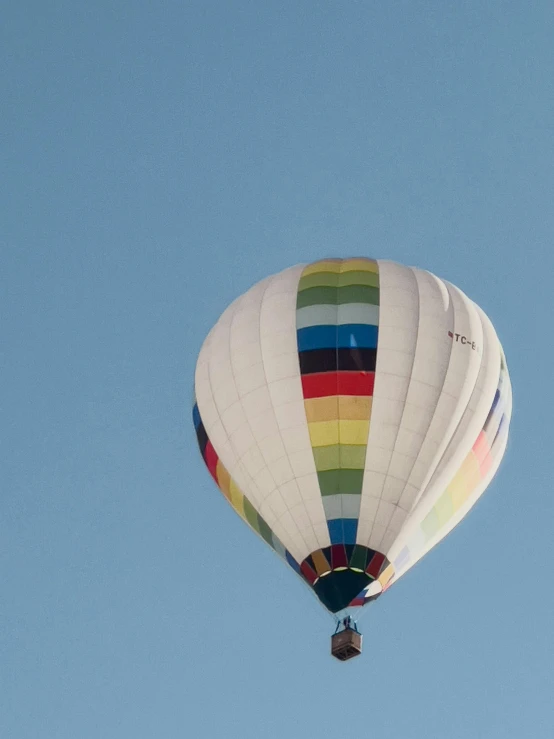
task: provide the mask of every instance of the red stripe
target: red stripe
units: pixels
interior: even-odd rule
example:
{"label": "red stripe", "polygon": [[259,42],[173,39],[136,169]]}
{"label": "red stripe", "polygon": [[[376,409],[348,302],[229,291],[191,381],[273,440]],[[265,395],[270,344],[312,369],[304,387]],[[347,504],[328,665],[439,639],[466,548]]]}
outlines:
{"label": "red stripe", "polygon": [[314,570],[310,566],[306,561],[303,561],[300,567],[302,573],[311,585],[317,580],[318,576]]}
{"label": "red stripe", "polygon": [[305,399],[337,395],[337,372],[327,372],[325,373],[315,373],[302,376],[302,380],[303,394]]}
{"label": "red stripe", "polygon": [[379,574],[382,565],[385,560],[385,555],[378,552],[376,552],[370,562],[365,572],[374,578],[377,578]]}
{"label": "red stripe", "polygon": [[487,438],[485,433],[482,431],[479,435],[473,447],[473,451],[475,454],[480,464],[482,464],[490,450],[490,446]]}
{"label": "red stripe", "polygon": [[340,395],[357,396],[369,396],[373,395],[375,372],[360,372],[340,371],[338,372],[328,372],[303,375],[302,380],[303,393],[305,399]]}
{"label": "red stripe", "polygon": [[349,605],[349,607],[362,606],[366,603],[365,602],[364,598],[362,598],[356,597]]}
{"label": "red stripe", "polygon": [[217,484],[217,476],[216,472],[218,457],[210,441],[208,440],[204,453],[204,459],[210,473],[216,482]]}
{"label": "red stripe", "polygon": [[338,372],[338,395],[366,396],[373,396],[375,374],[374,372]]}
{"label": "red stripe", "polygon": [[338,544],[331,547],[331,552],[332,568],[333,570],[339,567],[348,567],[348,562],[345,548],[343,544]]}

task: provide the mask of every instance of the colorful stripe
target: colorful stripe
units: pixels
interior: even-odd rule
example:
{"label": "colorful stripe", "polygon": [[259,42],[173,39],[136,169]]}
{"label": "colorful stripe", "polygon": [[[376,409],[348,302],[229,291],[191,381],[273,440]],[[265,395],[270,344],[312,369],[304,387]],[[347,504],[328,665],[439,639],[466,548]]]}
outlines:
{"label": "colorful stripe", "polygon": [[225,497],[234,509],[251,528],[274,549],[277,554],[283,559],[300,575],[301,567],[287,550],[263,518],[255,509],[247,497],[241,492],[222,463],[208,437],[201,419],[196,401],[193,408],[193,419],[200,451],[208,470]]}
{"label": "colorful stripe", "polygon": [[[388,583],[395,571],[385,555],[361,545],[352,545],[341,543],[311,553],[301,564],[301,571],[327,609],[335,613],[349,607],[362,606],[368,600],[365,594],[366,588],[378,579]],[[368,599],[374,599],[375,595]]]}
{"label": "colorful stripe", "polygon": [[298,288],[296,322],[297,328],[297,342],[305,408],[313,454],[332,546],[356,544],[356,540],[377,358],[379,310],[379,269],[376,261],[368,259],[321,260],[303,269]]}
{"label": "colorful stripe", "polygon": [[421,551],[450,521],[467,502],[477,487],[488,475],[499,450],[503,448],[508,429],[506,414],[509,410],[510,388],[505,360],[502,355],[498,386],[488,415],[483,428],[456,474],[422,522],[414,538],[401,550],[394,563],[397,572],[404,568],[419,555]]}

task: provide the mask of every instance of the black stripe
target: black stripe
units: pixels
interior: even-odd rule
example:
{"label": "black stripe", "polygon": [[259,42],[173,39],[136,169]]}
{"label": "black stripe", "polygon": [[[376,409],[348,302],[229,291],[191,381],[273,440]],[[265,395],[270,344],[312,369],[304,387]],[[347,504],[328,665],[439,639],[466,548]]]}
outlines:
{"label": "black stripe", "polygon": [[347,563],[349,563],[353,553],[355,545],[344,545],[346,555],[346,559]]}
{"label": "black stripe", "polygon": [[204,458],[206,448],[208,441],[208,437],[206,432],[202,423],[201,423],[197,429],[196,428],[196,433],[200,451]]}
{"label": "black stripe", "polygon": [[323,372],[328,372],[340,370],[349,371],[375,371],[376,361],[376,348],[371,348],[330,348],[305,351],[299,353],[300,369],[302,375]]}
{"label": "black stripe", "polygon": [[376,348],[346,348],[338,350],[338,370],[367,371],[375,371],[376,363]]}
{"label": "black stripe", "polygon": [[328,349],[321,349],[299,352],[300,370],[302,375],[314,373],[337,371],[337,352],[336,348],[330,348]]}

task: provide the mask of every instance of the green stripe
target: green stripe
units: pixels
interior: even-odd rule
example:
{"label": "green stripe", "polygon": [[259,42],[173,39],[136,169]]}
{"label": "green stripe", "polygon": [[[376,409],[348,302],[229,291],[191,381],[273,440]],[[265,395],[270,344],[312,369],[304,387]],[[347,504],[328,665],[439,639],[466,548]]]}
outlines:
{"label": "green stripe", "polygon": [[318,272],[301,277],[298,287],[298,291],[315,287],[321,286],[338,287],[339,283],[339,274],[331,272]]}
{"label": "green stripe", "polygon": [[263,539],[271,546],[273,547],[273,534],[270,528],[263,518],[259,514],[252,505],[248,499],[244,496],[244,508],[245,518],[255,531],[260,534]]}
{"label": "green stripe", "polygon": [[321,287],[314,287],[303,290],[297,294],[297,310],[312,305],[330,304],[333,305],[339,304],[356,303],[379,304],[379,288],[363,285],[349,285],[337,288],[323,286]]}
{"label": "green stripe", "polygon": [[349,271],[338,274],[338,286],[357,285],[363,285],[375,287],[379,287],[379,275],[376,273],[365,271]]}
{"label": "green stripe", "polygon": [[352,285],[341,287],[337,290],[339,304],[354,303],[367,303],[375,305],[379,305],[379,288],[361,285]]}
{"label": "green stripe", "polygon": [[453,502],[450,495],[442,495],[439,499],[433,508],[436,510],[439,522],[441,526],[443,525],[450,519],[454,512]]}
{"label": "green stripe", "polygon": [[437,513],[434,507],[425,518],[420,526],[428,539],[432,537],[438,530],[439,526],[439,521]]}
{"label": "green stripe", "polygon": [[273,535],[271,529],[262,517],[258,513],[258,518],[259,532],[263,538],[270,546],[274,547],[273,539]]}
{"label": "green stripe", "polygon": [[258,518],[258,514],[248,499],[244,496],[244,509],[245,517],[248,522],[256,532],[260,533]]}
{"label": "green stripe", "polygon": [[312,305],[327,304],[335,305],[338,303],[337,288],[329,287],[313,287],[299,292],[297,296],[297,309]]}
{"label": "green stripe", "polygon": [[318,473],[318,479],[322,496],[329,495],[346,494],[357,495],[361,494],[364,471],[363,469],[336,469],[334,470],[328,470]]}
{"label": "green stripe", "polygon": [[314,457],[315,465],[318,472],[322,472],[328,470],[335,470],[340,468],[340,445],[329,445],[331,446],[314,447],[312,448]]}
{"label": "green stripe", "polygon": [[350,566],[364,571],[367,565],[367,549],[360,545],[356,545],[354,549],[351,557],[349,562]]}
{"label": "green stripe", "polygon": [[346,445],[340,444],[340,463],[339,467],[345,469],[357,469],[364,470],[365,466],[366,449],[366,445]]}
{"label": "green stripe", "polygon": [[365,465],[366,447],[361,445],[339,445],[341,444],[313,448],[314,459],[316,468],[318,472],[342,469],[359,469],[363,470]]}

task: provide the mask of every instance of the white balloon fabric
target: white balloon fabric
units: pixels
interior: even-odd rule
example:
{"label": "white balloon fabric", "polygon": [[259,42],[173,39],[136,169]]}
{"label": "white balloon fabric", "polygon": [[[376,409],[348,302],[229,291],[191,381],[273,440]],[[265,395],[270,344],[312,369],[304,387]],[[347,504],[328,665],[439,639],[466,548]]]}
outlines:
{"label": "white balloon fabric", "polygon": [[461,521],[491,481],[505,452],[511,411],[511,387],[502,348],[489,318],[462,291],[428,272],[387,261],[357,258],[328,260],[292,267],[255,285],[225,311],[203,344],[196,368],[194,422],[202,455],[215,481],[236,511],[311,586],[327,610],[335,613],[361,606],[388,588]]}

